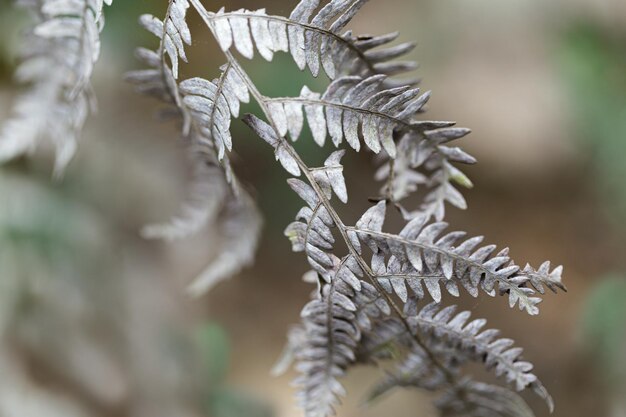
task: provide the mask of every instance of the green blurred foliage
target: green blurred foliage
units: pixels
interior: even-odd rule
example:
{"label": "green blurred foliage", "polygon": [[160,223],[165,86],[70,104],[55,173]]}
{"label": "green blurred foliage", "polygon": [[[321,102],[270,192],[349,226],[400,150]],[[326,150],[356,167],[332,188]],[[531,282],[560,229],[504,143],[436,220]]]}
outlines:
{"label": "green blurred foliage", "polygon": [[607,215],[626,232],[624,227],[626,216],[626,165],[623,160],[626,155],[626,32],[613,32],[587,22],[575,24],[563,35],[559,55],[560,71],[571,102],[575,135],[583,147],[594,174],[589,179],[603,194]]}
{"label": "green blurred foliage", "polygon": [[212,417],[271,417],[273,413],[267,404],[227,384],[226,379],[228,374],[231,348],[229,340],[224,330],[217,324],[207,323],[198,330],[196,339],[206,359],[208,378],[206,401],[208,415]]}
{"label": "green blurred foliage", "polygon": [[197,332],[196,339],[204,356],[207,360],[207,371],[210,381],[218,385],[224,383],[229,365],[230,355],[230,346],[228,338],[223,329],[217,324],[208,323],[200,328]]}
{"label": "green blurred foliage", "polygon": [[602,373],[610,383],[626,383],[626,302],[626,279],[621,276],[607,276],[593,291],[587,299],[583,319],[583,332],[586,345],[592,351],[598,354],[601,361]]}
{"label": "green blurred foliage", "polygon": [[[23,176],[18,162],[0,170],[0,191],[3,196],[15,196],[0,205],[0,339],[19,340],[23,350],[40,357],[46,368],[64,367],[80,354],[81,343],[91,343],[116,361],[123,361],[127,341],[123,334],[133,325],[132,314],[122,300],[134,297],[139,300],[151,296],[141,294],[147,287],[127,285],[133,278],[119,266],[122,253],[133,249],[132,239],[125,235],[123,220],[111,214],[111,207],[103,207],[108,214],[106,220],[71,177],[61,184],[51,185],[46,174]],[[165,375],[174,368],[185,374],[186,382],[179,392],[173,393],[173,401],[187,402],[194,408],[195,399],[208,417],[268,417],[274,414],[264,402],[228,384],[231,345],[225,332],[218,324],[204,324],[193,334],[180,322],[169,322],[175,319],[166,315],[148,315],[149,320],[141,322],[142,327],[160,329],[141,336],[141,350],[148,355],[154,355],[161,360]],[[98,382],[97,368],[87,371],[86,375]],[[141,380],[146,377],[139,374],[134,377],[147,386],[154,381]],[[91,334],[107,334],[106,343]],[[149,278],[142,285],[159,286]],[[0,358],[5,352],[5,344],[0,342]],[[76,378],[70,365],[67,378]],[[139,293],[124,294],[131,287]],[[137,370],[131,367],[127,371],[131,374]]]}
{"label": "green blurred foliage", "polygon": [[20,43],[19,31],[28,20],[28,16],[21,11],[13,7],[6,1],[0,1],[0,80],[9,79],[17,57],[17,47]]}
{"label": "green blurred foliage", "polygon": [[273,414],[271,410],[266,404],[247,395],[237,390],[226,388],[219,388],[215,390],[210,398],[208,415],[212,417],[271,417]]}
{"label": "green blurred foliage", "polygon": [[[569,95],[574,131],[589,165],[588,185],[599,192],[602,198],[604,213],[615,227],[615,236],[622,239],[626,236],[626,167],[624,160],[626,156],[626,32],[615,32],[603,27],[584,22],[573,25],[564,33],[560,44],[559,63],[563,81]],[[626,274],[620,272],[600,278],[583,305],[582,327],[585,345],[595,360],[597,374],[606,387],[604,391],[611,399],[613,415],[622,415],[626,410],[625,396],[626,388]]]}

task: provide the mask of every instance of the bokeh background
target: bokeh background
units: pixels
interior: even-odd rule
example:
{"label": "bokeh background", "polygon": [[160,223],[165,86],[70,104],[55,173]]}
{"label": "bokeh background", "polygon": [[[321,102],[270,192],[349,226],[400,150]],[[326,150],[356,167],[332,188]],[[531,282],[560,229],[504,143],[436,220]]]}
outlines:
{"label": "bokeh background", "polygon": [[[185,287],[202,269],[213,249],[209,230],[193,240],[172,244],[142,240],[138,234],[143,224],[168,218],[178,207],[189,174],[175,127],[152,117],[159,104],[137,95],[122,80],[122,72],[138,67],[132,52],[137,45],[155,47],[155,40],[135,25],[140,13],[164,14],[165,0],[117,0],[107,13],[103,52],[94,81],[101,111],[89,120],[78,154],[62,182],[51,182],[51,154],[44,147],[33,158],[21,159],[0,168],[0,416],[31,417],[245,417],[298,417],[289,375],[273,378],[268,372],[281,351],[287,328],[296,322],[312,288],[299,279],[307,265],[281,234],[300,204],[285,184],[286,174],[272,162],[271,151],[239,123],[235,124],[236,168],[257,199],[265,216],[264,234],[256,265],[197,300],[185,295]],[[510,248],[516,260],[537,265],[545,259],[564,265],[568,294],[546,297],[538,318],[508,309],[502,299],[463,299],[460,303],[518,341],[557,401],[555,416],[626,416],[626,33],[626,3],[622,0],[447,0],[377,0],[366,6],[352,25],[357,33],[379,34],[400,29],[402,39],[420,42],[411,57],[419,61],[423,88],[434,90],[429,112],[432,119],[451,119],[474,130],[462,145],[479,158],[479,165],[467,168],[476,188],[466,193],[470,209],[464,212],[449,210],[448,221],[456,228],[487,236],[488,240]],[[345,381],[350,393],[339,416],[434,416],[429,395],[415,391],[396,392],[364,410],[361,402],[378,371],[358,369]],[[28,21],[5,0],[0,2],[0,116],[7,117],[17,89],[10,79],[16,62],[20,31]],[[272,95],[297,94],[303,82],[319,90],[323,81],[298,72],[288,56],[277,56],[273,64],[255,61],[248,65],[263,92]],[[197,17],[191,23],[196,38],[184,73],[212,77],[223,59]],[[364,207],[373,184],[359,180],[374,170],[368,155],[347,158],[349,184],[355,211]],[[294,1],[222,1],[228,9],[266,7],[270,13],[288,15]],[[310,159],[323,157],[309,139],[297,145]],[[539,416],[548,415],[543,405],[526,395]],[[206,7],[215,9],[222,4],[206,1]]]}

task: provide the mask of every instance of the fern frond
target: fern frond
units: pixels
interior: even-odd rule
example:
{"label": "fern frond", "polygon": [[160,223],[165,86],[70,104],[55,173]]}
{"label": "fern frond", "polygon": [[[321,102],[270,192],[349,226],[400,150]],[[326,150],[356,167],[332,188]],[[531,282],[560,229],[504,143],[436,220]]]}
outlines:
{"label": "fern frond", "polygon": [[215,180],[221,177],[222,169],[215,158],[214,152],[209,146],[197,143],[188,145],[187,150],[189,154],[188,158],[193,169],[193,179],[189,186],[189,197],[181,206],[180,212],[166,223],[145,226],[142,231],[142,236],[148,239],[181,240],[195,235],[216,218],[225,200],[229,197],[230,188],[226,182]]}
{"label": "fern frond", "polygon": [[[178,79],[179,58],[186,62],[185,45],[191,45],[192,40],[190,31],[186,21],[186,15],[189,4],[188,0],[173,0],[170,4],[168,12],[163,23],[153,19],[154,29],[153,33],[157,36],[162,39],[162,47],[170,59],[173,78]],[[146,28],[150,28],[150,25],[145,25]]]}
{"label": "fern frond", "polygon": [[[446,368],[457,374],[462,366],[470,362],[482,362],[487,369],[493,369],[497,376],[502,377],[518,391],[530,388],[545,401],[552,412],[554,406],[550,395],[535,375],[530,372],[533,368],[532,364],[521,359],[522,348],[513,347],[512,339],[497,339],[498,330],[483,330],[487,320],[481,319],[470,320],[470,313],[465,311],[455,315],[456,305],[443,308],[438,303],[432,303],[425,306],[407,319],[414,331],[421,335],[428,348]],[[380,346],[373,343],[377,340],[391,345],[395,344],[410,350],[396,368],[374,387],[369,397],[372,400],[397,387],[414,387],[429,390],[438,390],[445,389],[444,399],[438,403],[443,407],[443,415],[461,415],[461,410],[471,415],[482,415],[483,407],[495,407],[490,415],[509,415],[514,416],[533,415],[523,400],[509,391],[498,387],[486,386],[476,392],[473,381],[464,381],[451,386],[439,369],[435,366],[423,347],[415,344],[404,334],[406,330],[394,321],[388,322],[380,333],[381,338],[364,334],[363,339],[372,341],[371,346],[364,354],[366,358],[372,353],[376,353]],[[504,407],[509,400],[516,400],[509,404],[510,408]],[[467,395],[474,400],[463,400]]]}
{"label": "fern frond", "polygon": [[332,257],[333,266],[326,269],[326,274],[331,276],[328,284],[323,285],[320,294],[305,306],[301,314],[305,333],[302,344],[296,348],[297,369],[302,375],[294,382],[303,388],[299,394],[300,403],[307,417],[335,415],[334,409],[339,403],[339,397],[345,396],[345,390],[338,380],[344,375],[348,367],[356,361],[355,350],[363,332],[371,327],[370,317],[376,317],[381,314],[378,295],[373,287],[365,282],[360,282],[361,290],[357,291],[349,284],[340,278],[340,271],[347,268],[347,257],[342,260]]}
{"label": "fern frond", "polygon": [[216,227],[212,230],[214,238],[219,244],[219,249],[217,254],[205,269],[192,283],[188,289],[189,293],[195,296],[200,296],[208,292],[218,283],[236,274],[253,263],[261,234],[262,220],[255,203],[247,193],[242,192],[238,198],[229,198],[219,215],[214,221]]}
{"label": "fern frond", "polygon": [[418,122],[413,119],[430,97],[429,93],[420,95],[419,89],[412,89],[407,86],[391,89],[384,88],[385,76],[378,75],[363,79],[354,76],[339,78],[330,84],[325,93],[321,96],[304,87],[299,97],[270,99],[270,111],[275,120],[287,120],[286,130],[278,123],[281,135],[286,134],[288,130],[293,141],[297,140],[301,129],[302,111],[303,107],[314,139],[319,146],[323,146],[328,132],[335,146],[339,146],[345,138],[348,143],[354,150],[359,151],[361,146],[359,134],[363,137],[367,147],[377,154],[383,147],[392,159],[396,157],[396,151],[393,136],[394,132],[409,130],[423,132],[433,127],[431,122]]}
{"label": "fern frond", "polygon": [[[409,300],[406,282],[421,299],[424,295],[422,279],[430,294],[438,302],[441,298],[440,281],[445,282],[447,290],[454,295],[458,295],[457,281],[462,283],[473,296],[481,289],[491,295],[496,295],[496,284],[500,294],[508,293],[511,306],[518,304],[530,314],[538,313],[536,305],[541,299],[532,296],[536,292],[525,286],[531,278],[518,274],[520,268],[512,263],[506,249],[491,257],[495,249],[493,245],[475,249],[483,238],[468,239],[453,247],[466,233],[454,232],[439,237],[447,225],[443,223],[427,224],[430,216],[424,215],[412,219],[398,236],[382,232],[387,204],[383,200],[365,213],[354,227],[347,227],[337,221],[327,201],[331,196],[328,185],[326,192],[313,174],[313,169],[307,169],[310,186],[297,179],[289,179],[289,184],[308,205],[298,216],[300,220],[288,226],[286,233],[291,239],[294,251],[304,251],[310,264],[324,279],[323,289],[334,285],[338,279],[337,270],[349,272],[340,279],[354,291],[360,291],[355,284],[366,270],[360,264],[362,253],[361,242],[368,245],[374,253],[371,270],[367,269],[367,275],[390,293],[394,292],[404,301]],[[422,342],[410,342],[413,354],[402,367],[402,375],[408,375],[408,369],[423,369],[422,361],[431,362],[430,375],[420,373],[404,384],[416,384],[433,389],[448,384],[451,370],[467,359],[459,347],[442,346],[441,340],[434,346],[426,347]],[[518,390],[530,386],[550,403],[549,397],[536,377],[528,372],[532,366],[526,362],[518,361],[521,352],[517,349],[508,349],[507,338],[484,346],[472,345],[477,355],[487,354],[488,365],[495,365],[497,374],[506,373],[507,379],[515,383]],[[271,126],[250,114],[244,119],[256,133],[273,147],[279,159],[278,150],[284,148],[289,162],[281,161],[287,170],[294,175],[301,175],[302,165],[288,145],[275,121]],[[305,393],[317,390],[313,399],[317,401],[321,415],[328,415],[344,390],[337,381],[306,373],[301,380],[305,385]],[[356,253],[348,255],[340,262],[332,253],[334,238],[331,230],[334,226],[342,230]],[[447,326],[461,333],[455,326],[465,324],[461,317],[454,320],[443,320],[434,327],[437,332]],[[407,323],[419,327],[415,317],[408,317]],[[314,412],[306,401],[302,404],[309,413]],[[385,265],[385,255],[390,257],[390,265]],[[319,320],[328,321],[322,315]],[[298,169],[294,173],[290,166]],[[343,375],[343,369],[336,375]]]}
{"label": "fern frond", "polygon": [[347,367],[355,359],[354,350],[360,337],[360,331],[354,322],[355,318],[354,313],[356,307],[349,297],[354,293],[346,286],[340,286],[337,281],[323,287],[320,298],[309,302],[304,308],[301,314],[306,332],[306,342],[298,351],[296,356],[298,361],[297,369],[304,375],[295,382],[303,387],[300,395],[300,404],[308,417],[333,415],[335,406],[339,403],[338,397],[345,396],[345,390],[338,381],[339,377],[343,376]]}
{"label": "fern frond", "polygon": [[232,139],[230,133],[231,113],[233,117],[239,117],[239,102],[249,103],[249,93],[236,73],[228,64],[221,68],[222,72],[219,78],[210,82],[201,78],[194,78],[181,82],[179,87],[182,94],[184,103],[191,112],[193,117],[204,136],[211,139],[217,147],[219,161],[223,160],[226,152],[232,152]]}
{"label": "fern frond", "polygon": [[303,71],[307,66],[313,75],[317,77],[322,67],[329,78],[333,79],[342,74],[358,75],[364,78],[377,74],[394,75],[410,71],[417,67],[413,62],[396,62],[391,60],[403,56],[414,48],[414,43],[407,43],[384,49],[372,49],[384,46],[395,40],[398,34],[392,34],[376,37],[368,36],[354,37],[351,32],[341,32],[367,0],[333,0],[325,4],[313,17],[313,12],[319,7],[319,0],[303,0],[294,9],[289,18],[267,15],[264,9],[253,11],[242,9],[232,12],[225,12],[223,8],[216,13],[199,10],[212,25],[214,34],[223,51],[228,51],[234,46],[241,55],[249,59],[253,58],[255,48],[264,59],[271,61],[274,53],[281,51],[290,53],[298,67]]}
{"label": "fern frond", "polygon": [[[145,48],[137,48],[136,55],[141,62],[150,68],[126,73],[126,80],[135,85],[138,92],[155,97],[167,104],[166,112],[174,114],[184,120],[183,135],[187,132],[187,153],[193,167],[194,180],[190,188],[190,196],[182,206],[180,214],[173,217],[169,223],[146,226],[141,234],[148,238],[163,238],[169,240],[184,238],[197,233],[214,218],[222,203],[211,198],[205,192],[212,190],[220,195],[224,196],[224,175],[211,175],[212,167],[217,165],[217,158],[211,141],[205,139],[199,130],[191,131],[192,112],[184,106],[181,92],[171,67],[165,62],[165,57],[168,53],[165,48],[165,39],[169,39],[170,35],[164,31],[165,26],[172,27],[173,23],[166,25],[157,18],[149,15],[140,16],[140,22],[143,27],[161,39],[159,48],[156,52]],[[171,21],[172,11],[178,2],[172,1],[166,15],[166,22]]]}
{"label": "fern frond", "polygon": [[103,4],[111,5],[112,0],[43,0],[35,3],[25,2],[17,3],[28,7],[36,17],[37,23],[27,35],[22,53],[24,60],[17,70],[16,79],[32,86],[18,98],[13,110],[13,118],[7,121],[0,132],[0,162],[4,162],[33,151],[46,136],[55,147],[56,153],[54,176],[61,176],[75,153],[79,137],[89,113],[95,111],[95,101],[90,82],[94,66],[100,54],[100,42],[99,35],[104,25]]}
{"label": "fern frond", "polygon": [[[386,201],[381,201],[365,213],[353,228],[348,228],[352,234],[353,245],[360,247],[360,241],[368,245],[375,254],[379,252],[394,257],[386,268],[381,263],[381,258],[375,256],[373,268],[383,278],[390,281],[392,288],[401,298],[406,299],[407,295],[405,284],[409,285],[417,297],[422,298],[425,293],[421,287],[423,281],[434,300],[439,301],[441,296],[439,285],[445,277],[448,281],[453,279],[463,285],[472,296],[477,296],[479,289],[491,296],[508,293],[510,307],[517,305],[531,315],[538,314],[539,292],[527,286],[531,279],[508,257],[508,248],[492,255],[497,247],[493,245],[478,247],[483,237],[475,237],[459,241],[466,234],[462,232],[451,232],[441,236],[448,224],[441,222],[427,224],[428,216],[419,216],[410,221],[398,235],[381,232],[386,210]],[[545,271],[536,271],[536,281],[540,275],[544,281],[555,280],[561,269],[557,269],[554,277],[549,277]],[[458,295],[457,284],[450,284],[445,287],[453,295]]]}
{"label": "fern frond", "polygon": [[[510,407],[498,405],[498,390],[460,379],[461,366],[470,361],[483,361],[519,389],[531,388],[549,402],[548,394],[508,339],[495,340],[495,331],[479,332],[484,322],[479,319],[467,324],[467,312],[452,317],[453,310],[430,306],[418,310],[418,302],[427,295],[440,302],[443,290],[458,297],[461,285],[474,297],[480,293],[507,295],[511,305],[536,315],[544,289],[562,289],[560,266],[552,270],[546,262],[537,270],[528,266],[523,270],[510,259],[507,248],[496,253],[495,245],[481,246],[482,237],[466,239],[463,232],[444,233],[447,225],[441,221],[447,203],[465,209],[466,202],[453,183],[470,188],[471,182],[453,163],[475,163],[474,158],[449,143],[466,135],[470,130],[452,126],[453,122],[417,121],[430,94],[422,94],[408,82],[391,81],[388,77],[411,69],[414,65],[392,61],[412,49],[412,43],[379,50],[395,39],[396,34],[373,37],[355,37],[343,28],[364,4],[364,0],[301,0],[288,18],[267,15],[265,11],[207,12],[200,0],[186,0],[181,3],[196,10],[219,43],[227,62],[218,78],[212,81],[195,78],[178,83],[175,68],[184,57],[184,37],[166,33],[165,24],[151,23],[162,42],[158,52],[143,54],[156,64],[136,76],[144,92],[163,97],[182,116],[184,136],[192,142],[206,144],[211,161],[223,165],[218,181],[234,178],[227,162],[232,146],[230,123],[240,113],[240,103],[255,99],[267,120],[248,114],[242,120],[272,148],[276,159],[292,177],[287,183],[306,204],[285,231],[294,251],[304,253],[312,270],[306,277],[318,285],[312,301],[303,309],[302,323],[291,331],[286,354],[277,371],[284,370],[294,358],[297,363],[300,402],[307,416],[331,416],[345,391],[339,380],[352,365],[403,356],[398,369],[378,389],[379,394],[398,384],[445,391],[451,404],[467,395],[468,400],[443,412],[476,415],[523,410],[512,393]],[[335,150],[320,167],[309,167],[287,138],[298,139],[306,121],[318,146],[329,136],[338,147],[345,139],[353,150],[360,150],[362,139],[368,149],[381,154],[383,165],[375,177],[385,182],[380,202],[366,212],[354,226],[346,226],[334,206],[334,197],[347,204],[348,196],[341,160],[346,151]],[[231,50],[235,49],[245,58],[252,58],[256,52],[269,61],[277,51],[290,52],[300,69],[308,68],[314,76],[324,69],[333,81],[322,95],[303,88],[299,97],[270,98],[262,95]],[[387,203],[395,203],[408,223],[399,234],[383,232]],[[428,187],[423,204],[411,212],[398,203],[420,187]],[[336,243],[344,245],[348,252],[338,257]],[[366,259],[363,244],[372,249],[371,263]],[[217,263],[217,272],[237,262]],[[224,197],[229,205],[236,193],[234,189]],[[165,47],[165,37],[172,38],[169,50]],[[212,284],[214,271],[204,283]]]}
{"label": "fern frond", "polygon": [[[476,160],[458,147],[451,147],[445,144],[469,134],[469,129],[451,127],[451,123],[447,126],[440,125],[428,130],[421,136],[409,131],[401,137],[398,143],[399,152],[395,159],[387,158],[375,174],[375,180],[386,182],[381,190],[381,195],[397,204],[402,209],[406,220],[421,215],[433,216],[437,221],[441,221],[445,215],[445,204],[449,203],[458,208],[463,209],[467,208],[467,204],[463,196],[455,187],[455,183],[465,188],[473,187],[472,183],[463,172],[452,163],[474,164]],[[409,211],[398,203],[418,190],[421,185],[430,189],[425,196],[421,205],[417,210]]]}
{"label": "fern frond", "polygon": [[557,293],[559,289],[563,291],[567,291],[566,287],[562,282],[562,276],[563,266],[558,266],[551,270],[550,269],[551,261],[546,261],[540,265],[539,269],[535,269],[528,264],[524,268],[523,273],[530,278],[530,283],[539,293],[544,294],[544,285],[553,292]]}
{"label": "fern frond", "polygon": [[[474,159],[458,148],[451,148],[445,144],[463,137],[469,133],[469,129],[453,127],[454,122],[438,121],[419,121],[414,118],[420,113],[430,96],[430,91],[420,95],[420,90],[406,86],[389,89],[384,86],[385,76],[378,75],[364,79],[354,76],[337,78],[321,96],[304,87],[299,97],[266,98],[269,112],[281,136],[288,134],[293,141],[297,140],[303,128],[305,116],[315,141],[320,146],[324,145],[328,135],[337,148],[345,139],[354,150],[360,151],[362,139],[366,146],[375,153],[385,150],[387,162],[376,173],[376,180],[387,182],[381,191],[383,196],[397,203],[418,189],[418,183],[433,189],[426,196],[420,210],[405,214],[409,217],[424,213],[442,220],[444,213],[444,204],[448,202],[462,209],[467,207],[464,197],[454,186],[453,181],[465,187],[472,187],[470,180],[451,162],[475,163]],[[401,138],[398,144],[402,151],[398,154],[395,141],[396,136]],[[417,171],[423,166],[425,173]]]}
{"label": "fern frond", "polygon": [[135,85],[139,92],[158,98],[167,105],[166,112],[177,116],[182,123],[182,133],[194,170],[194,180],[190,187],[190,196],[182,205],[181,212],[165,224],[148,226],[143,231],[144,236],[149,238],[180,239],[195,235],[210,225],[214,226],[213,230],[220,239],[218,252],[211,263],[189,287],[190,294],[199,295],[207,291],[218,282],[238,272],[252,262],[260,234],[261,220],[252,198],[239,186],[239,182],[231,167],[228,152],[232,150],[230,131],[231,114],[238,116],[240,101],[245,102],[249,100],[248,92],[229,65],[223,66],[221,76],[211,82],[198,77],[178,82],[178,59],[186,60],[184,46],[191,43],[192,39],[185,18],[190,3],[186,0],[171,0],[164,21],[146,14],[140,18],[141,25],[160,39],[159,48],[155,51],[144,48],[137,49],[137,56],[149,69],[134,71],[127,74],[127,80]]}
{"label": "fern frond", "polygon": [[415,327],[417,331],[430,336],[430,341],[439,344],[443,338],[455,349],[453,354],[456,361],[463,360],[461,352],[467,355],[467,360],[483,362],[488,369],[493,369],[497,376],[502,377],[518,391],[528,388],[532,390],[546,402],[551,412],[554,407],[552,399],[539,379],[531,372],[533,365],[521,358],[523,348],[513,347],[514,341],[506,338],[497,338],[499,331],[494,329],[482,330],[486,323],[485,319],[476,319],[468,322],[471,315],[469,311],[464,311],[455,315],[456,306],[450,306],[443,308],[435,302],[425,306],[414,316],[408,318],[409,323]]}
{"label": "fern frond", "polygon": [[[235,194],[239,192],[236,180],[226,151],[232,151],[232,139],[230,133],[231,114],[236,117],[239,115],[239,102],[249,102],[249,93],[236,74],[227,64],[221,67],[222,74],[217,79],[210,81],[198,77],[178,82],[169,66],[163,62],[165,51],[151,51],[141,47],[137,52],[138,58],[152,69],[132,71],[126,74],[127,80],[136,85],[137,91],[160,99],[169,105],[168,110],[179,114],[183,119],[183,133],[194,138],[194,142],[200,145],[207,145],[217,149],[217,159],[221,162],[225,177],[232,186]],[[141,23],[154,22],[157,18],[142,16]],[[194,135],[189,135],[190,130],[194,130]]]}

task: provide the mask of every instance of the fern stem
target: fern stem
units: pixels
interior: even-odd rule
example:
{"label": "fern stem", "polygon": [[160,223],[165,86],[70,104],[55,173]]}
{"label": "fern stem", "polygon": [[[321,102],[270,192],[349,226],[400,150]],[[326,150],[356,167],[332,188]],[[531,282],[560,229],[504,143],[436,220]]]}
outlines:
{"label": "fern stem", "polygon": [[389,175],[387,179],[386,186],[386,197],[389,202],[396,202],[394,198],[394,182],[396,177],[395,164],[395,160],[390,158],[389,165]]}

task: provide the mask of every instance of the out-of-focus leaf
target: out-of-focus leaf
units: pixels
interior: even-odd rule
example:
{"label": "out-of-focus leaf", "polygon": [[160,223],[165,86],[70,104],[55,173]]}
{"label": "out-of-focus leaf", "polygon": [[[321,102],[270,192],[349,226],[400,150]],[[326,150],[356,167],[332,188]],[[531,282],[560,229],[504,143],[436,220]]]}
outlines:
{"label": "out-of-focus leaf", "polygon": [[206,324],[197,331],[197,341],[201,351],[206,361],[209,375],[209,380],[212,385],[220,385],[224,380],[228,370],[230,358],[230,343],[224,330],[219,326],[215,324]]}
{"label": "out-of-focus leaf", "polygon": [[274,415],[271,409],[264,403],[237,390],[225,388],[214,391],[208,407],[209,415],[213,417],[270,417]]}
{"label": "out-of-focus leaf", "polygon": [[603,367],[601,370],[603,375],[608,375],[609,379],[622,378],[622,384],[626,384],[626,339],[626,288],[626,277],[620,276],[612,276],[604,279],[592,292],[586,303],[583,320],[584,339],[588,348],[599,355]]}
{"label": "out-of-focus leaf", "polygon": [[626,166],[623,162],[623,157],[626,153],[626,79],[626,32],[616,33],[603,32],[603,29],[586,23],[573,26],[561,39],[559,58],[560,75],[570,99],[569,104],[573,113],[572,122],[572,133],[576,136],[593,166],[595,176],[591,179],[595,187],[602,193],[609,216],[619,225],[624,224],[623,220],[626,216],[626,187],[624,183],[626,176]]}

